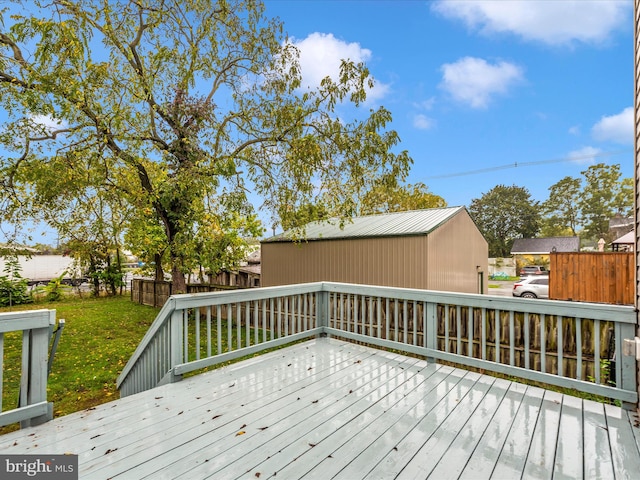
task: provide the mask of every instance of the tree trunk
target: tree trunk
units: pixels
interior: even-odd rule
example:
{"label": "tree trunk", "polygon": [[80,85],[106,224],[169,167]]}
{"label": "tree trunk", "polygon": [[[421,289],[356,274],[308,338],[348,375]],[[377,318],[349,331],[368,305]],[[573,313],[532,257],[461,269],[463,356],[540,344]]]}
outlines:
{"label": "tree trunk", "polygon": [[158,253],[156,253],[155,255],[154,253],[155,271],[155,281],[158,282],[164,281],[164,272],[162,266],[162,255]]}
{"label": "tree trunk", "polygon": [[174,261],[172,261],[172,294],[187,293],[186,283],[184,274],[180,270],[178,264]]}

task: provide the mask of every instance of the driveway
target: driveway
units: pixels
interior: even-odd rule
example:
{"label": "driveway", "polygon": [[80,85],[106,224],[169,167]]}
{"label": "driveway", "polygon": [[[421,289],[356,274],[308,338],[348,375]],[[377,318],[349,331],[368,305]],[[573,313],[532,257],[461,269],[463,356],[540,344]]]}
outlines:
{"label": "driveway", "polygon": [[513,286],[515,282],[514,280],[505,281],[489,280],[488,285],[488,295],[502,296],[512,297]]}

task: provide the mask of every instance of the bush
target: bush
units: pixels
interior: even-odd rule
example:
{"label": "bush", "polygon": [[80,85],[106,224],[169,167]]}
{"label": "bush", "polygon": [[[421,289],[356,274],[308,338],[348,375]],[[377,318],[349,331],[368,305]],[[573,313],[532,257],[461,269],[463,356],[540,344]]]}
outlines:
{"label": "bush", "polygon": [[27,303],[31,303],[32,299],[28,291],[28,281],[20,276],[20,266],[17,259],[9,259],[6,263],[4,271],[7,275],[0,276],[0,306],[9,306]]}
{"label": "bush", "polygon": [[45,289],[46,294],[45,299],[50,302],[54,302],[59,300],[62,296],[64,291],[71,288],[63,283],[63,278],[65,274],[64,272],[62,275],[49,281]]}

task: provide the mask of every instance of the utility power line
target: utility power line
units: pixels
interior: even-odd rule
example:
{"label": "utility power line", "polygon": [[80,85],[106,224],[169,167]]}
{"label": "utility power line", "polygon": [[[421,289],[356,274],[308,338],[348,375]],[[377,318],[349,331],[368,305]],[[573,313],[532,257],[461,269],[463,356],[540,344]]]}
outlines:
{"label": "utility power line", "polygon": [[632,154],[634,150],[628,149],[630,150],[613,151],[609,152],[603,152],[592,154],[579,155],[568,157],[535,161],[521,162],[514,162],[514,163],[474,170],[470,170],[447,174],[429,176],[425,177],[428,180],[448,178],[472,175],[514,168],[533,166],[548,164],[559,163],[591,159],[591,158],[610,157],[625,154]]}

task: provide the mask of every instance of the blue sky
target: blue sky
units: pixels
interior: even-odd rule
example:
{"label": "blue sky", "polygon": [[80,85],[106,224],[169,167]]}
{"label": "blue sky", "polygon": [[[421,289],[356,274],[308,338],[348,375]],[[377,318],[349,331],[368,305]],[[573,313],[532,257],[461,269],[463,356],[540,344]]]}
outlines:
{"label": "blue sky", "polygon": [[546,200],[549,187],[567,175],[577,177],[590,165],[602,162],[620,164],[624,178],[633,176],[633,10],[632,0],[455,0],[409,1],[359,0],[266,0],[267,15],[280,17],[291,40],[300,49],[303,77],[310,84],[337,71],[340,57],[366,61],[377,85],[370,94],[369,107],[382,105],[393,113],[392,127],[402,138],[401,148],[408,150],[414,161],[408,182],[424,182],[432,193],[442,196],[450,206],[468,205],[498,184],[525,186],[535,200]]}
{"label": "blue sky", "polygon": [[[390,127],[400,133],[401,149],[406,149],[414,160],[408,182],[424,182],[432,193],[442,196],[449,206],[467,205],[499,184],[527,187],[534,200],[545,201],[549,187],[566,176],[580,177],[580,173],[594,163],[620,164],[624,178],[633,176],[633,0],[265,0],[267,16],[279,16],[291,41],[300,49],[303,80],[311,88],[327,75],[336,75],[341,58],[366,62],[377,84],[370,92],[366,109],[384,106],[394,114]],[[47,230],[44,236],[34,231],[34,241],[55,244],[56,234]]]}

